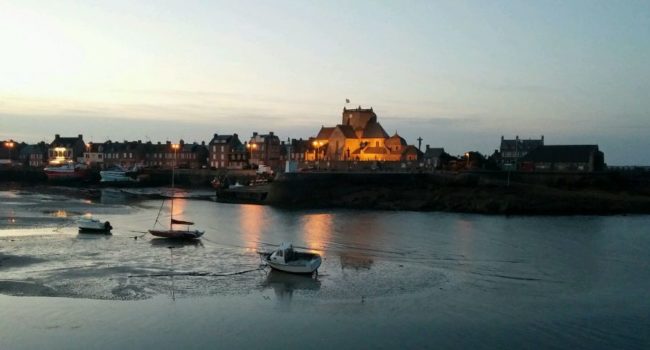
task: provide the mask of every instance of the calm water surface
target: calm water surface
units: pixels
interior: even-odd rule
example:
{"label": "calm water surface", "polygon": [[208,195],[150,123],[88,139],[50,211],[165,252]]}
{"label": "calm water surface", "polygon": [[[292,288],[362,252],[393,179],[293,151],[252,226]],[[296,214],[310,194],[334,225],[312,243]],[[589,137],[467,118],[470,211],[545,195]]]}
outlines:
{"label": "calm water surface", "polygon": [[[75,199],[55,192],[1,191],[0,198],[0,349],[130,349],[149,347],[160,349],[197,348],[289,348],[308,346],[314,348],[479,348],[650,349],[650,216],[576,217],[510,217],[436,213],[333,210],[315,211],[289,211],[254,205],[231,205],[199,200],[175,200],[175,215],[196,222],[196,227],[207,231],[200,243],[180,244],[154,238],[144,233],[153,226],[162,201],[134,199],[115,190],[106,190],[100,200]],[[268,250],[284,240],[320,253],[325,258],[317,277],[312,278],[259,270],[231,276],[188,276],[182,274],[196,272],[228,274],[259,268],[258,250]],[[115,228],[112,235],[77,235],[74,219],[86,214],[109,220]],[[162,222],[168,220],[168,208],[163,206]]]}

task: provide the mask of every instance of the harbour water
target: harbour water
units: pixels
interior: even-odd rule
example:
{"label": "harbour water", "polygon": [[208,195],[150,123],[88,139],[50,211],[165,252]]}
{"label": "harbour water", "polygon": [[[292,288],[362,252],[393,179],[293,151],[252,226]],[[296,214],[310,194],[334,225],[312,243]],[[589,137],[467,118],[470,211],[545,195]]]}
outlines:
{"label": "harbour water", "polygon": [[[85,199],[50,189],[46,191],[0,190],[0,349],[98,349],[291,348],[473,348],[649,349],[650,343],[650,216],[508,217],[442,213],[340,210],[290,211],[265,206],[222,204],[204,200],[175,200],[175,217],[190,220],[206,232],[201,242],[179,243],[156,239],[147,234],[163,205],[162,223],[169,219],[167,206],[159,200],[138,199],[115,190],[104,190],[100,199]],[[324,260],[317,277],[294,276],[258,269],[260,262],[257,252],[284,241],[321,253]],[[74,219],[89,214],[112,223],[113,235],[78,234]]]}

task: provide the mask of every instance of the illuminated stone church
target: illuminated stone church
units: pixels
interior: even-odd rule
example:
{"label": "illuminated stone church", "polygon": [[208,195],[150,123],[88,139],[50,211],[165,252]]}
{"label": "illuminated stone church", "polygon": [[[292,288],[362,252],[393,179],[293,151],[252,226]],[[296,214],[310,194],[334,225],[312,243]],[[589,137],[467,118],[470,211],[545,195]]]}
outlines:
{"label": "illuminated stone church", "polygon": [[315,151],[315,158],[326,160],[389,161],[417,160],[420,152],[416,147],[407,144],[405,140],[396,133],[390,137],[377,120],[377,116],[372,108],[364,109],[360,107],[353,109],[343,108],[341,124],[331,127],[322,127],[315,139],[312,140]]}

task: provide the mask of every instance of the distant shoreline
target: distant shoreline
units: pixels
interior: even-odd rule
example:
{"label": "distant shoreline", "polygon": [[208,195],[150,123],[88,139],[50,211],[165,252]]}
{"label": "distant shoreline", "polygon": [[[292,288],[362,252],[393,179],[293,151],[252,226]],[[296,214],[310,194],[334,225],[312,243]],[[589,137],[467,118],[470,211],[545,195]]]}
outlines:
{"label": "distant shoreline", "polygon": [[272,205],[288,208],[344,208],[396,210],[456,212],[501,215],[595,215],[650,214],[650,182],[647,174],[640,177],[622,177],[616,173],[586,174],[511,174],[510,184],[504,173],[414,174],[340,174],[314,173],[310,174],[285,174],[273,183],[268,202]]}
{"label": "distant shoreline", "polygon": [[[281,174],[263,190],[267,192],[263,197],[252,199],[249,195],[238,198],[220,200],[224,202],[260,204],[289,209],[318,209],[341,208],[377,210],[433,211],[471,213],[497,215],[597,215],[650,214],[650,173],[605,172],[601,173],[509,173],[504,172],[428,173],[384,173],[378,172],[354,173],[307,172]],[[50,183],[28,175],[8,179],[0,177],[0,188],[15,187],[45,191],[51,187],[60,188],[56,191],[67,195],[93,198],[101,195],[101,189],[112,185],[93,183]],[[201,170],[195,173],[178,174],[181,180],[177,182],[182,188],[209,190],[208,184],[214,173]],[[160,172],[160,180],[128,187],[166,187],[164,172]],[[233,179],[250,177],[251,174],[239,172]]]}

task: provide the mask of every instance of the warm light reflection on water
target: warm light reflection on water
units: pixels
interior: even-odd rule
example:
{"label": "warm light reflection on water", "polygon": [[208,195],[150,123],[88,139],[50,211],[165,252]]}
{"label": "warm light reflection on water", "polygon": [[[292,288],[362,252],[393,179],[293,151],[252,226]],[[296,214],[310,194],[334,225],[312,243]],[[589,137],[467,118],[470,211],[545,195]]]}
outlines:
{"label": "warm light reflection on water", "polygon": [[59,218],[67,218],[68,216],[68,215],[67,211],[63,210],[58,210],[54,212],[53,211],[52,216]]}
{"label": "warm light reflection on water", "polygon": [[265,208],[263,206],[255,205],[241,205],[240,208],[240,216],[239,214],[241,232],[243,236],[243,242],[246,248],[252,251],[256,250],[260,241],[263,227],[264,218],[264,212]]}
{"label": "warm light reflection on water", "polygon": [[305,215],[302,222],[303,239],[312,252],[320,253],[326,249],[332,234],[332,224],[333,218],[332,214],[312,214],[310,215]]}
{"label": "warm light reflection on water", "polygon": [[176,219],[180,220],[184,220],[188,219],[189,221],[189,218],[185,218],[183,214],[184,214],[185,209],[187,206],[187,200],[185,199],[174,199],[173,202],[173,217]]}

